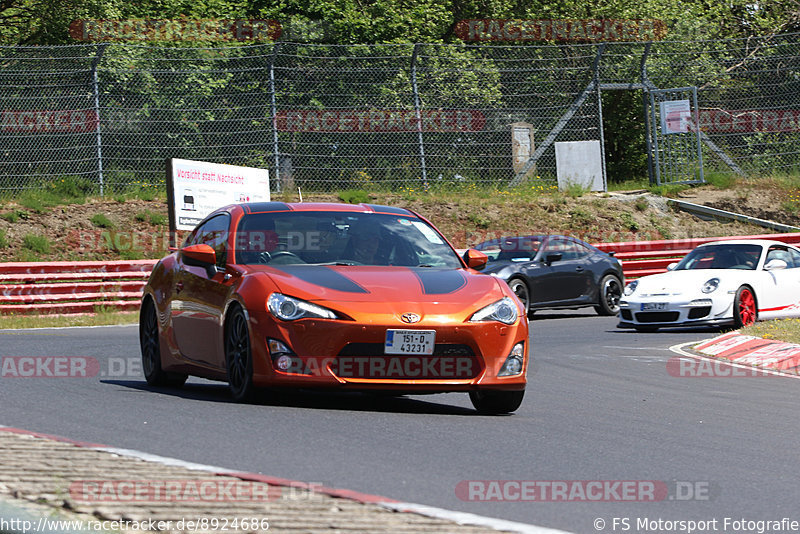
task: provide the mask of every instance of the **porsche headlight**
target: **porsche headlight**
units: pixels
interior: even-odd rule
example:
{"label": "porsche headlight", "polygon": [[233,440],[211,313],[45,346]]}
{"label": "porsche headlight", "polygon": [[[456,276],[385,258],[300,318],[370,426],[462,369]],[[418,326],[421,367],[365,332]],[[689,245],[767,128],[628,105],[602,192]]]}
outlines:
{"label": "porsche headlight", "polygon": [[326,308],[313,304],[309,302],[278,293],[272,293],[267,300],[267,308],[276,318],[287,321],[291,321],[303,318],[313,318],[336,319],[337,315],[332,311]]}
{"label": "porsche headlight", "polygon": [[701,289],[702,293],[711,293],[717,289],[720,282],[719,278],[715,277],[706,281],[703,285]]}
{"label": "porsche headlight", "polygon": [[635,292],[638,285],[638,280],[634,280],[627,284],[624,290],[624,295],[628,296],[634,293]]}
{"label": "porsche headlight", "polygon": [[474,313],[469,320],[471,322],[478,322],[497,321],[509,325],[514,323],[518,317],[518,312],[516,304],[508,297],[504,298],[489,305]]}

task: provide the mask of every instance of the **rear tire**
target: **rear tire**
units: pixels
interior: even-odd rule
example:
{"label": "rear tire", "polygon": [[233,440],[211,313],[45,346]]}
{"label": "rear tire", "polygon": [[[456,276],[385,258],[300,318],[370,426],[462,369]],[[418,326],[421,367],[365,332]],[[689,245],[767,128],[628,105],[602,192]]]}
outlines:
{"label": "rear tire", "polygon": [[611,275],[606,275],[601,280],[598,291],[599,295],[599,301],[597,306],[595,306],[595,311],[602,316],[609,316],[616,315],[620,309],[619,305],[622,295],[622,284],[618,277]]}
{"label": "rear tire", "polygon": [[473,405],[478,412],[485,415],[494,415],[511,413],[518,409],[522,402],[524,395],[524,390],[514,391],[478,391],[469,391],[469,396]]}
{"label": "rear tire", "polygon": [[148,297],[143,302],[140,314],[139,330],[143,372],[148,385],[155,386],[166,386],[181,387],[187,379],[187,375],[176,373],[168,373],[162,370],[160,350],[160,337],[156,310],[152,299]]}
{"label": "rear tire", "polygon": [[757,319],[757,308],[755,295],[749,286],[741,286],[737,291],[734,300],[733,312],[734,324],[736,328],[739,328],[753,324]]}

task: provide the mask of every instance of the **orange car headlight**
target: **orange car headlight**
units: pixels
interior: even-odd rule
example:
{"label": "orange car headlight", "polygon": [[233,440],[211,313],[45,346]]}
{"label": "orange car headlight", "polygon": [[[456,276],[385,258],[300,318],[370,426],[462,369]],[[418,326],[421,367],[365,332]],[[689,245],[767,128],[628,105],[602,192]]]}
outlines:
{"label": "orange car headlight", "polygon": [[272,293],[267,300],[267,309],[277,318],[286,321],[290,321],[307,318],[337,319],[338,317],[333,311],[328,309],[306,301],[278,293]]}
{"label": "orange car headlight", "polygon": [[504,298],[489,305],[474,313],[469,320],[471,322],[479,322],[496,321],[510,325],[516,322],[518,315],[517,305],[508,296]]}

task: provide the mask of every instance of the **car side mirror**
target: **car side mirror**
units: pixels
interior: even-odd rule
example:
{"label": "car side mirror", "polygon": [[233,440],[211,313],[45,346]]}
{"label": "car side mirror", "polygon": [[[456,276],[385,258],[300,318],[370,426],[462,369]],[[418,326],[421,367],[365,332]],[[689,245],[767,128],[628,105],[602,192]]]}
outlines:
{"label": "car side mirror", "polygon": [[468,267],[477,270],[482,270],[486,265],[488,260],[488,256],[484,253],[475,249],[469,249],[464,252],[463,258]]}
{"label": "car side mirror", "polygon": [[673,262],[669,264],[666,266],[667,271],[671,271],[675,269],[677,267],[678,263],[679,262]]}
{"label": "car side mirror", "polygon": [[186,265],[208,268],[216,264],[216,254],[212,247],[206,244],[196,244],[187,246],[181,249],[180,254],[183,261]]}
{"label": "car side mirror", "polygon": [[561,253],[551,253],[546,255],[545,262],[548,266],[549,265],[554,262],[560,261],[563,257]]}
{"label": "car side mirror", "polygon": [[763,268],[768,271],[786,269],[788,266],[787,262],[778,258],[770,260]]}

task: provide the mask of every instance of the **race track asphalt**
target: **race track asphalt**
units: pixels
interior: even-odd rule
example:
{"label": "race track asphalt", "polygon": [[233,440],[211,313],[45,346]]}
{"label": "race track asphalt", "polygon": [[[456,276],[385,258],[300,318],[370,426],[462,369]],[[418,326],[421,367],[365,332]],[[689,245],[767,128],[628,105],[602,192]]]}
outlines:
{"label": "race track asphalt", "polygon": [[[668,347],[717,335],[716,331],[663,331],[651,335],[616,329],[616,318],[598,317],[589,311],[538,313],[531,322],[532,364],[525,401],[516,415],[497,417],[477,416],[465,394],[380,398],[358,394],[296,392],[256,404],[240,405],[229,401],[225,385],[192,378],[182,390],[147,388],[140,371],[137,330],[134,326],[54,330],[0,331],[0,356],[82,356],[98,360],[100,373],[91,378],[0,377],[0,424],[196,462],[349,489],[432,506],[578,532],[624,532],[623,517],[636,533],[638,520],[714,520],[721,533],[724,519],[777,520],[786,517],[800,520],[795,492],[800,468],[794,464],[798,431],[795,419],[800,381],[789,378],[703,378],[671,376],[666,361],[676,356]],[[654,481],[671,492],[658,502],[582,502],[574,495],[569,502],[472,502],[455,491],[471,481]]]}

